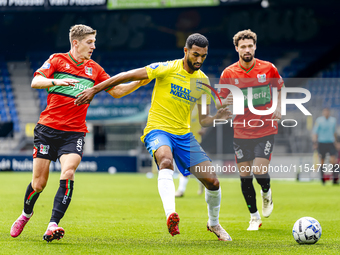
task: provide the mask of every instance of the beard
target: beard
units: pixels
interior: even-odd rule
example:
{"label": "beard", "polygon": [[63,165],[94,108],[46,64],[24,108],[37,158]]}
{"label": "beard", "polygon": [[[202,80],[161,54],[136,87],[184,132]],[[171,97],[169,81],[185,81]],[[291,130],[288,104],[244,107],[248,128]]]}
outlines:
{"label": "beard", "polygon": [[243,61],[247,62],[251,62],[252,61],[254,56],[250,54],[251,55],[243,56],[241,57]]}
{"label": "beard", "polygon": [[195,63],[193,64],[189,59],[187,59],[187,63],[190,69],[195,70],[195,71],[199,70],[201,66],[197,68],[196,66],[195,68],[194,64],[197,64],[199,63]]}

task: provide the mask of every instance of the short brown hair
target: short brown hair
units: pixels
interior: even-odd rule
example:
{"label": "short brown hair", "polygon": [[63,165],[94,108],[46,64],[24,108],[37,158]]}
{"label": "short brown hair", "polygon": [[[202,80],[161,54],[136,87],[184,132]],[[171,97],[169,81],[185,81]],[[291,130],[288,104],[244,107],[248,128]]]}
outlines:
{"label": "short brown hair", "polygon": [[236,47],[238,47],[238,42],[241,40],[248,39],[252,39],[254,42],[255,45],[257,41],[257,35],[249,29],[246,30],[240,31],[234,35],[233,40],[233,42]]}
{"label": "short brown hair", "polygon": [[95,36],[96,32],[97,31],[88,26],[79,24],[81,25],[75,25],[70,28],[69,37],[71,45],[72,45],[72,41],[75,40],[75,39],[80,41],[84,39],[87,35],[94,34]]}

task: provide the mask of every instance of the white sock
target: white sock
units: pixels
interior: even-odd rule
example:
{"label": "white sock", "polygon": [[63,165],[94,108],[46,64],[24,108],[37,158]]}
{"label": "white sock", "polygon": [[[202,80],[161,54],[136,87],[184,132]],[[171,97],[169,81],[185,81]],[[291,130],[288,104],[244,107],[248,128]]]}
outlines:
{"label": "white sock", "polygon": [[271,189],[269,188],[268,192],[263,192],[262,190],[262,194],[264,197],[268,197],[271,196]]}
{"label": "white sock", "polygon": [[221,188],[217,189],[219,190],[211,190],[205,189],[205,199],[207,203],[208,210],[209,224],[211,226],[215,226],[219,224],[219,215],[221,199]]}
{"label": "white sock", "polygon": [[57,225],[59,225],[55,222],[50,222],[48,226],[48,229],[51,225],[55,225],[53,224]]}
{"label": "white sock", "polygon": [[184,193],[186,189],[187,184],[189,180],[189,178],[187,177],[183,177],[185,176],[181,175],[179,180],[179,184],[178,191],[180,191]]}
{"label": "white sock", "polygon": [[160,196],[162,200],[166,216],[167,218],[171,213],[175,212],[175,186],[173,180],[173,175],[174,171],[170,169],[163,169],[159,171],[158,176],[158,188]]}
{"label": "white sock", "polygon": [[23,215],[27,218],[30,218],[32,216],[32,212],[31,214],[26,214],[23,210],[22,215]]}
{"label": "white sock", "polygon": [[254,212],[256,213],[250,213],[252,219],[253,218],[261,219],[260,215],[258,211]]}

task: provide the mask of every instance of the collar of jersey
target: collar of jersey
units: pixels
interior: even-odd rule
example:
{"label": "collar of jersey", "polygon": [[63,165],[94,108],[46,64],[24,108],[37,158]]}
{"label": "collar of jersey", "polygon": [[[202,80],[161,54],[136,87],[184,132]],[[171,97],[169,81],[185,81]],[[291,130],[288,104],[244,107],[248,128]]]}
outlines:
{"label": "collar of jersey", "polygon": [[80,62],[76,61],[72,55],[71,52],[68,52],[68,54],[71,59],[77,66],[82,66],[80,65],[84,64],[84,61]]}
{"label": "collar of jersey", "polygon": [[248,70],[243,67],[240,63],[240,60],[239,63],[239,67],[247,73],[248,73],[255,67],[256,63],[256,59],[254,59],[254,63]]}

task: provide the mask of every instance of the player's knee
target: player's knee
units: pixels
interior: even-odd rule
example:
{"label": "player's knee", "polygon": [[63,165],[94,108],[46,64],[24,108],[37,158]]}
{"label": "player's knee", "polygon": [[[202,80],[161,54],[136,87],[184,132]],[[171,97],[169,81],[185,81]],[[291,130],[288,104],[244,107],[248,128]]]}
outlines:
{"label": "player's knee", "polygon": [[61,179],[67,179],[72,180],[74,179],[75,171],[74,169],[70,169],[63,171],[63,172],[61,176]]}
{"label": "player's knee", "polygon": [[161,170],[162,169],[173,169],[173,160],[166,158],[162,159],[161,160],[161,161],[159,165],[159,169]]}
{"label": "player's knee", "polygon": [[45,181],[41,181],[37,180],[39,181],[32,181],[31,185],[35,192],[39,193],[43,191],[43,190],[46,186],[46,182]]}
{"label": "player's knee", "polygon": [[206,179],[205,183],[204,183],[206,188],[209,190],[218,190],[220,186],[219,181],[217,178],[208,178],[210,179]]}

